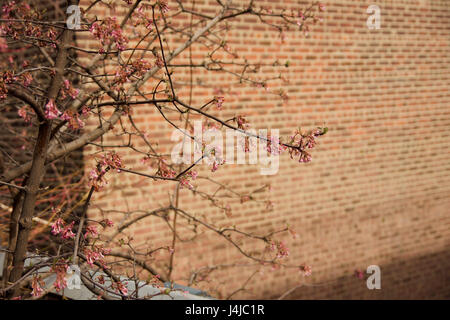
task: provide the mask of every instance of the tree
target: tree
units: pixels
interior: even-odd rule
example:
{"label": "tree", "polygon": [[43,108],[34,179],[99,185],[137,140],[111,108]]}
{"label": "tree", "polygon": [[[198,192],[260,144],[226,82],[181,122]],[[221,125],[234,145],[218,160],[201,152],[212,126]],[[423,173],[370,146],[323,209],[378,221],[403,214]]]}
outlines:
{"label": "tree", "polygon": [[[199,82],[193,80],[194,69],[200,68],[206,73],[216,75],[226,74],[235,77],[240,83],[260,88],[266,94],[276,94],[287,100],[287,94],[282,90],[269,90],[270,79],[261,78],[259,71],[261,67],[287,68],[290,62],[252,63],[232,51],[225,38],[230,29],[229,22],[242,16],[249,16],[279,32],[281,39],[291,28],[307,34],[311,25],[318,21],[325,5],[315,2],[304,8],[273,10],[258,6],[256,1],[213,0],[214,14],[196,7],[195,0],[189,2],[178,0],[168,5],[165,0],[149,1],[132,0],[112,1],[82,1],[70,1],[62,6],[66,14],[64,21],[49,20],[47,11],[29,1],[7,1],[2,8],[0,48],[6,58],[1,61],[0,94],[3,111],[16,112],[22,122],[4,116],[3,127],[13,138],[1,146],[2,171],[0,181],[5,199],[10,199],[2,227],[8,234],[6,267],[2,293],[9,297],[29,297],[24,286],[31,281],[32,296],[39,297],[42,293],[41,276],[35,271],[47,264],[56,275],[55,289],[60,290],[67,285],[64,277],[70,264],[82,266],[81,279],[88,288],[107,300],[113,292],[125,298],[137,297],[135,292],[129,292],[117,276],[126,270],[140,270],[149,273],[151,281],[172,281],[176,241],[182,241],[177,226],[184,224],[193,229],[206,229],[220,236],[253,263],[285,268],[295,268],[306,274],[312,272],[307,265],[289,265],[282,262],[289,252],[284,243],[275,239],[278,233],[293,231],[288,227],[262,235],[250,233],[235,226],[220,226],[179,207],[179,191],[184,188],[208,201],[212,205],[230,216],[230,209],[216,194],[199,191],[194,184],[204,179],[216,184],[218,189],[246,201],[256,201],[255,194],[268,186],[242,196],[209,176],[198,178],[196,167],[204,160],[210,162],[212,175],[225,162],[223,150],[194,134],[195,121],[201,121],[202,131],[222,132],[227,129],[242,135],[242,150],[251,154],[254,141],[262,142],[266,153],[277,156],[284,151],[300,162],[311,161],[309,150],[315,146],[317,138],[327,132],[327,128],[319,127],[308,131],[296,130],[292,136],[284,139],[273,135],[263,135],[251,130],[245,115],[237,115],[230,119],[220,118],[220,110],[226,107],[227,96],[221,90],[198,105],[192,94]],[[123,211],[125,219],[114,222],[107,218],[95,221],[88,216],[88,207],[94,194],[104,192],[109,176],[130,174],[174,184],[174,189],[166,206],[135,216]],[[162,147],[140,129],[135,111],[140,106],[151,108],[182,136],[181,150],[192,141],[199,156],[185,163],[162,153]],[[132,238],[119,238],[127,228],[147,217],[163,219],[173,234],[172,243],[142,253],[134,247]],[[95,161],[86,178],[79,170],[68,170],[67,161],[76,166],[79,151],[88,146],[94,148],[90,154]],[[152,173],[130,169],[120,156],[126,150],[156,168]],[[166,271],[159,271],[146,260],[155,251],[167,251]],[[106,287],[101,279],[91,279],[87,269],[95,266],[113,279],[111,286]],[[241,238],[259,241],[267,248],[257,253],[243,250]],[[30,267],[24,267],[24,260],[31,251],[50,258]],[[206,267],[191,273],[191,284],[206,274],[224,266]],[[128,143],[111,144],[107,134],[128,138]],[[207,52],[202,59],[191,54],[194,45]],[[176,82],[176,76],[184,72],[190,75],[189,82]],[[25,61],[17,59],[18,51],[31,53]],[[22,152],[14,145],[18,141],[22,142]],[[141,273],[134,271],[133,278],[143,277]],[[117,15],[107,15],[106,7]]]}

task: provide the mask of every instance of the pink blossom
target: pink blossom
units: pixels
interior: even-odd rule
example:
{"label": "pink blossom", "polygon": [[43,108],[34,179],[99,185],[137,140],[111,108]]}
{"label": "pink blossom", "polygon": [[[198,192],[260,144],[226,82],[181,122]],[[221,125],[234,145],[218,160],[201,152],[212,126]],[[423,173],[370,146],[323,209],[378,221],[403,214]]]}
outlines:
{"label": "pink blossom", "polygon": [[283,241],[271,241],[266,248],[266,249],[270,251],[275,251],[276,249],[276,258],[281,259],[289,256],[289,249],[288,249]]}
{"label": "pink blossom", "polygon": [[50,232],[54,235],[55,235],[59,234],[62,230],[63,220],[60,218],[58,218],[51,226],[52,231]]}
{"label": "pink blossom", "polygon": [[36,276],[36,274],[33,278],[32,285],[32,296],[36,297],[40,297],[43,293],[44,291],[42,287],[43,285],[42,281],[40,278],[40,276]]}
{"label": "pink blossom", "polygon": [[2,8],[2,12],[4,13],[5,17],[8,17],[10,13],[16,7],[16,3],[15,1],[11,1],[8,3],[4,4]]}
{"label": "pink blossom", "polygon": [[86,230],[84,237],[87,238],[89,234],[90,235],[93,237],[97,237],[98,236],[98,232],[96,226],[88,226],[87,225]]}
{"label": "pink blossom", "polygon": [[68,122],[68,127],[73,130],[75,130],[80,129],[84,127],[84,122],[80,119],[78,114],[77,113],[73,114],[72,111],[65,111],[61,116],[60,118],[63,120]]}
{"label": "pink blossom", "polygon": [[156,60],[155,64],[160,68],[163,68],[165,65],[164,61],[160,55],[158,55],[156,56]]}
{"label": "pink blossom", "polygon": [[267,152],[274,155],[280,155],[282,151],[286,149],[286,147],[281,143],[279,138],[275,136],[270,136],[267,142]]}
{"label": "pink blossom", "polygon": [[170,9],[168,5],[166,0],[159,0],[158,3],[158,4],[160,8],[163,13],[167,13]]}
{"label": "pink blossom", "polygon": [[62,120],[67,121],[68,121],[72,118],[67,111],[63,113],[61,117]]}
{"label": "pink blossom", "polygon": [[157,174],[161,175],[162,177],[173,178],[176,176],[176,172],[170,168],[168,166],[165,160],[164,159],[160,159],[158,162],[158,167]]}
{"label": "pink blossom", "polygon": [[355,276],[359,279],[361,280],[364,279],[364,275],[362,271],[360,270],[355,270]]}
{"label": "pink blossom", "polygon": [[64,88],[67,94],[73,99],[75,99],[78,95],[79,94],[79,90],[78,89],[74,89],[70,83],[69,80],[65,79],[64,82]]}
{"label": "pink blossom", "polygon": [[324,12],[326,8],[325,4],[321,3],[318,3],[319,10],[320,12]]}
{"label": "pink blossom", "polygon": [[28,114],[29,108],[28,106],[24,106],[18,110],[18,115],[27,123],[31,123],[31,116]]}
{"label": "pink blossom", "polygon": [[[90,32],[100,41],[103,46],[115,43],[118,50],[122,51],[126,49],[126,44],[129,40],[122,34],[122,30],[117,22],[117,20],[114,16],[113,18],[108,18],[104,19],[101,23],[95,21],[90,28]],[[104,51],[103,48],[99,51],[102,53]]]}
{"label": "pink blossom", "polygon": [[214,172],[218,169],[219,165],[215,160],[212,166],[211,171]]}
{"label": "pink blossom", "polygon": [[305,265],[300,267],[300,271],[302,272],[304,276],[310,276],[312,274],[312,270],[311,266]]}
{"label": "pink blossom", "polygon": [[73,220],[73,222],[67,225],[62,231],[61,238],[64,239],[70,239],[75,237],[75,235],[72,231],[72,228],[75,222]]}
{"label": "pink blossom", "polygon": [[24,73],[22,77],[22,81],[24,86],[27,87],[32,83],[33,79],[32,75],[29,73]]}
{"label": "pink blossom", "polygon": [[98,178],[99,177],[96,169],[92,169],[89,174],[89,179],[92,180],[97,180]]}
{"label": "pink blossom", "polygon": [[181,177],[180,182],[181,187],[185,187],[191,190],[195,189],[194,188],[194,186],[190,183],[188,179],[184,178],[182,178]]}
{"label": "pink blossom", "polygon": [[86,257],[87,263],[92,266],[97,261],[103,265],[105,264],[104,259],[106,254],[108,254],[112,251],[109,249],[107,249],[100,246],[93,246],[93,250],[86,248],[85,248],[84,252]]}
{"label": "pink blossom", "polygon": [[239,115],[239,116],[235,117],[237,118],[235,119],[238,125],[238,128],[244,130],[248,129],[250,127],[247,121],[244,117]]}
{"label": "pink blossom", "polygon": [[105,219],[104,221],[106,225],[106,226],[111,227],[115,226],[114,225],[114,222],[113,221],[109,219]]}
{"label": "pink blossom", "polygon": [[8,91],[5,85],[5,84],[0,82],[0,99],[5,99],[7,96]]}
{"label": "pink blossom", "polygon": [[56,291],[58,292],[62,290],[67,287],[67,283],[65,277],[58,277],[57,275],[57,278],[54,283],[53,285]]}
{"label": "pink blossom", "polygon": [[196,179],[198,175],[197,171],[193,171],[195,170],[191,171],[190,172],[191,177],[194,181]]}
{"label": "pink blossom", "polygon": [[121,294],[126,296],[127,294],[128,296],[128,288],[121,282],[119,281],[114,284],[116,285],[112,285],[117,289],[115,290],[121,293]]}
{"label": "pink blossom", "polygon": [[310,162],[312,158],[310,154],[305,151],[302,151],[300,156],[299,161],[301,163],[305,163]]}
{"label": "pink blossom", "polygon": [[69,267],[66,263],[60,264],[61,263],[53,265],[51,271],[52,271],[56,273],[56,279],[53,285],[56,291],[58,292],[67,287],[66,275]]}
{"label": "pink blossom", "polygon": [[91,170],[89,174],[89,185],[94,188],[95,191],[99,191],[107,182],[105,178],[104,177],[104,172],[100,172],[99,173],[98,168],[95,168]]}
{"label": "pink blossom", "polygon": [[150,70],[152,66],[151,65],[149,62],[143,59],[141,59],[134,61],[132,64],[132,66],[136,75],[139,77],[143,76],[146,72]]}
{"label": "pink blossom", "polygon": [[119,173],[122,166],[122,161],[118,154],[114,152],[108,152],[101,157],[101,159],[97,160],[97,166],[89,172],[89,182],[92,187],[98,192],[107,182],[104,177],[106,173],[109,169],[116,169]]}
{"label": "pink blossom", "polygon": [[276,257],[281,259],[289,256],[289,249],[288,249],[283,241],[282,241],[277,244],[277,253]]}
{"label": "pink blossom", "polygon": [[85,253],[86,259],[88,264],[92,266],[98,258],[98,253],[95,252],[91,250],[87,249],[86,248]]}
{"label": "pink blossom", "polygon": [[305,17],[302,10],[299,10],[298,13],[298,17],[304,20],[307,18]]}
{"label": "pink blossom", "polygon": [[220,111],[222,108],[222,106],[224,101],[224,97],[220,96],[216,96],[214,99],[214,101],[216,105],[216,106]]}
{"label": "pink blossom", "polygon": [[45,115],[47,118],[48,119],[54,119],[58,118],[61,114],[61,113],[57,108],[53,100],[51,98],[45,107]]}

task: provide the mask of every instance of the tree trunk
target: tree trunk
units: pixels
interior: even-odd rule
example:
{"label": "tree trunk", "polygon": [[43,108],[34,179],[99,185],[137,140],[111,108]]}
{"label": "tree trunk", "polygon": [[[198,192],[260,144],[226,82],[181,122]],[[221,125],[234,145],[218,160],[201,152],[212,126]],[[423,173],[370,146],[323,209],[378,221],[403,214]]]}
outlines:
{"label": "tree trunk", "polygon": [[[48,149],[52,126],[52,121],[46,120],[39,125],[39,131],[33,155],[32,164],[23,202],[22,210],[19,221],[16,245],[13,258],[12,269],[9,279],[13,284],[20,279],[24,269],[24,262],[26,255],[29,235],[32,228],[32,219],[34,215],[36,199],[42,177],[45,171],[45,166],[46,156]],[[56,101],[57,96],[63,82],[63,77],[68,55],[67,46],[72,39],[72,31],[67,29],[62,33],[61,41],[58,47],[58,52],[55,65],[55,75],[49,87],[46,101],[42,107],[43,111],[46,103],[50,100]],[[11,297],[17,296],[21,290],[18,284],[8,295]]]}

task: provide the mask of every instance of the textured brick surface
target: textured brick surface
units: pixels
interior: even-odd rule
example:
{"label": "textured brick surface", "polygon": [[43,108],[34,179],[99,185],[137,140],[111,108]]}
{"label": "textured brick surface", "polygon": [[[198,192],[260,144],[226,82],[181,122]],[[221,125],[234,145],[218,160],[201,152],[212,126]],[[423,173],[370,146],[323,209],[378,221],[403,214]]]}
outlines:
{"label": "textured brick surface", "polygon": [[[290,82],[286,84],[274,81],[269,90],[284,88],[289,96],[287,103],[261,89],[237,84],[236,79],[228,75],[194,70],[193,79],[203,81],[194,91],[193,103],[197,105],[214,95],[214,89],[223,88],[226,99],[223,112],[214,112],[225,120],[238,114],[246,114],[254,128],[279,128],[285,136],[300,126],[310,128],[325,123],[330,129],[314,152],[312,164],[299,164],[283,154],[278,174],[271,177],[261,176],[255,165],[231,165],[221,167],[213,177],[241,193],[271,182],[274,207],[270,212],[262,205],[229,201],[234,214],[229,218],[186,190],[181,191],[180,208],[223,224],[236,224],[247,231],[262,233],[290,224],[300,237],[296,239],[284,237],[290,249],[289,261],[293,264],[307,263],[313,267],[313,275],[306,279],[294,270],[265,271],[256,275],[245,291],[238,292],[233,298],[273,298],[302,282],[306,285],[295,290],[288,298],[450,298],[450,160],[450,0],[430,0],[376,1],[381,8],[381,30],[368,30],[366,8],[375,1],[336,0],[328,1],[324,21],[313,28],[309,39],[296,32],[288,33],[286,42],[281,44],[277,33],[256,23],[256,18],[240,17],[230,24],[233,28],[227,37],[230,47],[251,61],[269,62],[290,60],[290,68],[262,68],[262,76],[276,76],[280,70]],[[93,217],[99,214],[97,206],[107,210],[150,210],[168,203],[168,192],[174,190],[175,184],[157,182],[123,173],[112,177],[106,192],[96,195],[90,213]],[[189,275],[188,271],[208,264],[247,263],[232,246],[207,231],[193,242],[177,243],[174,276],[182,284]],[[161,146],[160,152],[170,152],[170,146],[162,147],[169,142],[171,129],[151,106],[137,106],[133,110],[137,125]],[[141,249],[171,244],[171,233],[164,221],[157,218],[146,218],[130,230]],[[224,297],[237,289],[255,269],[240,266],[217,271],[213,275],[214,281],[199,286]],[[365,270],[371,264],[380,265],[382,273],[382,290],[368,290],[363,282],[352,275],[355,269]],[[140,162],[140,155],[120,151],[127,167],[150,173]],[[176,69],[173,77],[182,97],[188,98],[188,90],[181,88],[190,75]],[[258,4],[279,8],[293,4],[283,1],[257,1]],[[218,9],[211,2],[197,1],[197,7],[211,13]],[[201,61],[206,51],[201,46],[193,46],[194,61]],[[188,57],[185,53],[172,63],[185,63]],[[110,135],[107,141],[119,143],[122,138]],[[175,48],[180,39],[170,39],[171,49]],[[194,234],[186,230],[180,234],[187,239]],[[211,186],[200,184],[200,190],[212,190]],[[110,217],[119,219],[121,214],[107,213]],[[94,147],[85,149],[86,160]],[[204,167],[199,174],[212,174]],[[255,245],[250,242],[244,246],[250,248]],[[176,115],[168,115],[176,121]]]}

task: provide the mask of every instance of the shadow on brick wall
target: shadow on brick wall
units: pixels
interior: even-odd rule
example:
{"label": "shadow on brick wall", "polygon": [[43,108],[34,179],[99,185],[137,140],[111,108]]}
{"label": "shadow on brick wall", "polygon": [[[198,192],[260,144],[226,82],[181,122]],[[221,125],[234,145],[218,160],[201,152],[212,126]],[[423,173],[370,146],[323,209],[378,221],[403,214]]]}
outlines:
{"label": "shadow on brick wall", "polygon": [[353,275],[337,279],[328,285],[312,286],[304,286],[297,289],[284,299],[450,299],[450,250],[420,256],[412,259],[398,259],[387,265],[381,265],[381,289],[368,290],[366,284],[367,274],[364,280],[360,280]]}

